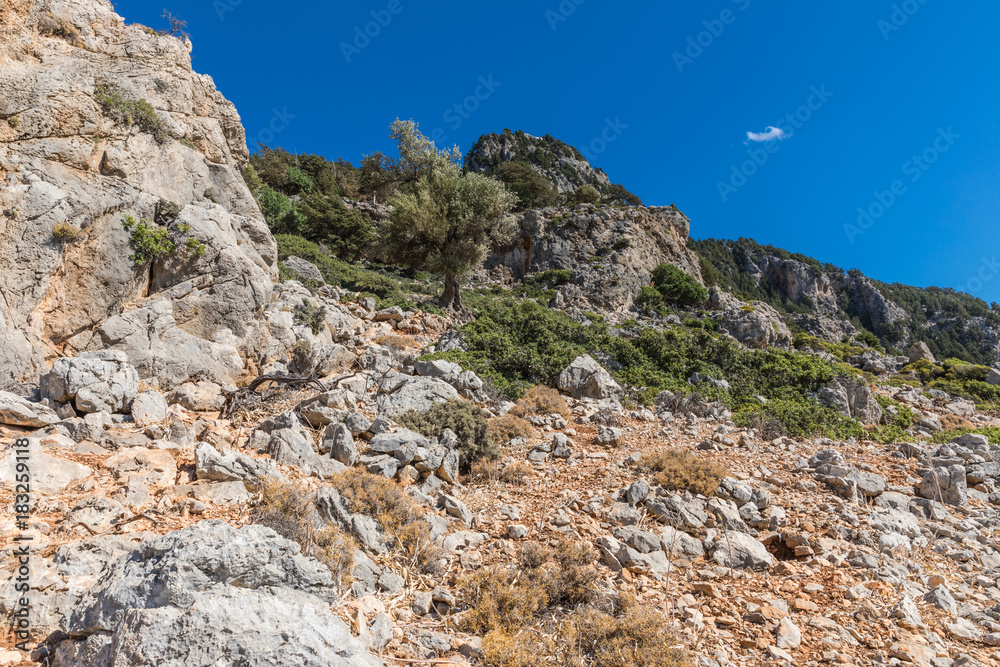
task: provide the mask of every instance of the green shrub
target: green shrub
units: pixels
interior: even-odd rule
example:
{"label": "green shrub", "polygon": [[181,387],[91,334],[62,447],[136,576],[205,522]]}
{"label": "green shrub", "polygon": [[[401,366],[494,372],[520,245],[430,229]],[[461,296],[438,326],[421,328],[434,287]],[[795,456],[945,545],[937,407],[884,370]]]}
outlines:
{"label": "green shrub", "polygon": [[653,285],[665,299],[679,304],[688,306],[703,303],[707,298],[707,290],[697,282],[697,280],[674,265],[668,264],[661,264],[654,269],[652,276]]}
{"label": "green shrub", "polygon": [[326,325],[326,309],[324,305],[319,307],[311,305],[308,299],[303,299],[301,304],[295,308],[294,316],[296,321],[300,324],[309,328],[313,334],[319,334]]}
{"label": "green shrub", "polygon": [[549,181],[527,163],[514,161],[501,164],[492,175],[507,185],[508,189],[516,195],[520,202],[518,209],[527,209],[542,208],[555,205],[559,198],[558,193]]}
{"label": "green shrub", "polygon": [[495,459],[499,457],[499,452],[494,443],[485,412],[470,401],[454,400],[441,403],[436,403],[426,412],[409,411],[396,419],[399,424],[430,438],[440,438],[445,429],[451,429],[458,437],[458,450],[460,454],[460,464],[467,471],[473,463],[482,459]]}
{"label": "green shrub", "polygon": [[16,128],[21,125],[21,121],[18,115],[14,115],[7,118],[7,122],[12,128]]}
{"label": "green shrub", "polygon": [[135,250],[129,259],[136,264],[147,264],[172,253],[176,250],[176,243],[171,239],[170,230],[166,227],[155,226],[151,221],[142,219],[137,222],[132,216],[127,215],[123,226],[130,233],[130,242]]}
{"label": "green shrub", "polygon": [[841,440],[845,440],[851,437],[863,438],[866,432],[859,422],[843,415],[836,410],[799,397],[771,400],[765,405],[748,405],[734,415],[734,423],[743,428],[756,428],[767,440],[778,436],[809,437],[821,435]]}
{"label": "green shrub", "polygon": [[591,185],[585,184],[580,186],[574,194],[570,198],[570,203],[575,205],[586,204],[596,205],[600,203],[602,198],[600,193]]}
{"label": "green shrub", "polygon": [[279,261],[293,255],[315,264],[328,284],[359,292],[367,292],[379,299],[404,298],[400,281],[384,274],[347,263],[332,256],[317,244],[295,235],[277,234],[275,238],[278,244],[278,253]]}
{"label": "green shrub", "polygon": [[143,131],[150,133],[159,143],[163,143],[169,136],[165,124],[152,105],[144,99],[131,98],[122,91],[103,85],[99,85],[95,87],[94,97],[101,106],[105,114],[117,122],[138,127]]}

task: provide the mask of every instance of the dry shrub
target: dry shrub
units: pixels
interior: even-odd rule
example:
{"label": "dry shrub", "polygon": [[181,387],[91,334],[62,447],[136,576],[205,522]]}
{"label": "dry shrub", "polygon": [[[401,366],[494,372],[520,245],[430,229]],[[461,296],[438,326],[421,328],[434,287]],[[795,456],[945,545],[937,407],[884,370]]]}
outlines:
{"label": "dry shrub", "polygon": [[395,546],[411,564],[425,571],[432,571],[438,565],[439,553],[430,538],[430,525],[423,517],[416,504],[407,496],[396,482],[379,475],[374,475],[361,468],[351,468],[332,478],[331,485],[338,490],[350,512],[369,516],[377,522],[387,536],[391,538]]}
{"label": "dry shrub", "polygon": [[535,386],[528,390],[525,395],[509,413],[515,416],[524,418],[533,415],[541,415],[558,414],[568,418],[570,411],[565,400],[556,389],[544,386]]}
{"label": "dry shrub", "polygon": [[967,429],[972,430],[976,427],[968,420],[959,416],[951,414],[941,415],[940,420],[945,431],[950,431],[960,429]]}
{"label": "dry shrub", "polygon": [[560,621],[548,623],[544,628],[499,629],[489,632],[483,639],[483,664],[493,667],[533,667],[541,663],[572,667],[584,665],[596,667],[692,667],[694,663],[676,635],[667,629],[666,619],[652,608],[638,603],[628,594],[613,600],[608,610],[588,606],[578,608]]}
{"label": "dry shrub", "polygon": [[507,414],[489,421],[489,429],[493,436],[493,441],[497,443],[507,443],[516,438],[528,439],[537,437],[538,433],[537,429],[528,422],[520,417],[511,414]]}
{"label": "dry shrub", "polygon": [[410,349],[418,349],[422,346],[412,339],[396,334],[385,334],[375,338],[375,343],[382,346],[399,351]]}
{"label": "dry shrub", "polygon": [[54,238],[61,243],[71,243],[77,238],[79,231],[76,227],[66,222],[61,222],[53,224],[52,228],[52,233]]}
{"label": "dry shrub", "polygon": [[596,554],[588,545],[562,541],[553,549],[533,542],[522,547],[517,565],[497,565],[463,577],[458,584],[460,593],[470,608],[463,618],[463,628],[473,632],[486,633],[496,630],[513,631],[530,624],[547,609],[564,606],[585,604],[595,598],[598,573],[594,565]]}
{"label": "dry shrub", "polygon": [[532,468],[526,464],[519,461],[510,463],[505,466],[495,460],[482,460],[473,464],[471,468],[471,477],[473,481],[490,484],[500,482],[513,485],[521,485],[532,472]]}
{"label": "dry shrub", "polygon": [[694,493],[709,496],[713,495],[717,489],[721,480],[727,473],[725,468],[717,464],[702,460],[688,450],[675,448],[644,455],[641,461],[641,466],[655,473],[655,481],[664,488],[670,490],[688,490]]}
{"label": "dry shrub", "polygon": [[533,469],[527,464],[522,461],[517,461],[509,464],[502,469],[500,479],[505,483],[513,485],[522,485],[533,473]]}
{"label": "dry shrub", "polygon": [[80,42],[80,33],[78,29],[68,21],[57,17],[50,12],[46,12],[39,21],[38,26],[39,34],[44,35],[60,37],[72,45],[78,45]]}
{"label": "dry shrub", "polygon": [[262,483],[262,496],[251,515],[253,522],[273,529],[280,535],[299,544],[304,555],[315,558],[326,565],[333,575],[334,579],[342,590],[349,586],[354,554],[357,546],[353,539],[335,526],[322,521],[317,514],[311,500],[312,494],[302,486],[286,481],[267,479]]}

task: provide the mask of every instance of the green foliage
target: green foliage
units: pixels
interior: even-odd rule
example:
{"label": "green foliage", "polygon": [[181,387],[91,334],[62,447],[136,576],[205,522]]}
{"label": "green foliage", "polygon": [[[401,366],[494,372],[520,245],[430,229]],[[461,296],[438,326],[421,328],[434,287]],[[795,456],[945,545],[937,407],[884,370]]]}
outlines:
{"label": "green foliage", "polygon": [[356,266],[333,257],[317,244],[300,237],[292,235],[276,235],[279,262],[293,255],[306,260],[317,266],[328,284],[360,292],[368,292],[380,299],[391,298],[404,298],[399,279],[386,274]]}
{"label": "green foliage", "polygon": [[601,194],[592,185],[586,184],[579,187],[575,193],[569,199],[569,204],[574,205],[589,204],[596,205],[601,202]]}
{"label": "green foliage", "polygon": [[664,300],[686,306],[690,306],[702,303],[707,299],[707,290],[699,284],[697,280],[674,265],[664,263],[656,267],[652,274],[652,283]]}
{"label": "green foliage", "polygon": [[550,284],[556,286],[561,286],[571,283],[573,278],[573,271],[564,269],[551,269],[533,275],[527,276],[524,281],[527,284]]}
{"label": "green foliage", "polygon": [[415,124],[397,121],[392,130],[397,141],[402,172],[414,171],[420,174],[415,180],[400,184],[390,201],[394,208],[385,227],[383,238],[389,259],[404,266],[431,271],[445,279],[445,288],[441,305],[448,308],[462,308],[458,281],[485,259],[490,247],[508,241],[516,231],[514,221],[508,214],[516,203],[516,197],[500,182],[476,173],[463,174],[447,153],[439,153],[431,141],[419,133]]}
{"label": "green foliage", "polygon": [[[694,390],[686,379],[696,372],[708,377],[725,378],[732,385],[728,393],[706,384],[698,389],[709,400],[722,400],[736,412],[744,411],[745,424],[763,416],[791,434],[861,434],[859,424],[806,398],[850,369],[835,366],[816,357],[779,350],[746,350],[734,341],[708,330],[680,327],[646,328],[634,335],[613,332],[600,318],[584,327],[559,311],[551,310],[533,301],[486,301],[477,310],[477,318],[461,329],[468,351],[453,351],[432,356],[454,361],[474,371],[506,397],[517,400],[530,385],[543,384],[553,385],[559,373],[582,353],[608,357],[623,368],[615,376],[637,401],[649,404],[663,389],[686,394]],[[755,398],[759,394],[770,400],[766,411]]]}
{"label": "green foliage", "polygon": [[[266,186],[259,191],[258,201],[261,211],[271,229],[279,233],[286,227],[288,218],[292,213],[292,206],[288,197],[283,193]],[[295,226],[298,226],[296,221]]]}
{"label": "green foliage", "polygon": [[522,210],[548,207],[556,205],[559,201],[559,194],[549,181],[528,163],[524,162],[504,162],[492,175],[507,185],[508,189],[518,197],[519,201],[518,208]]}
{"label": "green foliage", "polygon": [[165,124],[151,104],[144,99],[138,99],[130,97],[124,92],[106,85],[96,85],[94,95],[95,99],[101,106],[105,114],[117,122],[138,127],[143,131],[150,133],[159,143],[163,143],[169,136]]}
{"label": "green foliage", "polygon": [[326,310],[325,306],[313,306],[307,299],[303,299],[300,305],[296,306],[294,313],[295,320],[300,324],[309,328],[314,335],[320,333],[326,325]]}
{"label": "green foliage", "polygon": [[330,249],[332,253],[350,262],[356,262],[367,256],[371,256],[378,239],[376,231],[369,218],[361,213],[349,210],[340,197],[330,197],[319,194],[303,195],[297,210],[305,219],[303,235],[307,239],[322,243]]}
{"label": "green foliage", "polygon": [[870,331],[862,329],[859,334],[855,335],[855,340],[864,344],[873,349],[881,351],[882,349],[882,344],[878,337]]}
{"label": "green foliage", "polygon": [[739,426],[747,428],[757,428],[767,439],[784,435],[795,437],[809,437],[820,435],[842,440],[852,437],[859,438],[864,437],[865,431],[857,421],[843,415],[834,409],[821,406],[817,403],[799,398],[771,400],[766,405],[748,406],[738,411],[734,416],[734,422]]}
{"label": "green foliage", "polygon": [[968,434],[974,434],[983,435],[987,437],[992,445],[1000,445],[1000,427],[981,427],[975,429],[963,428],[941,431],[933,436],[932,442],[938,444],[946,443],[961,435]]}
{"label": "green foliage", "polygon": [[499,451],[493,442],[493,438],[485,412],[471,401],[454,400],[441,403],[436,403],[426,412],[410,411],[396,418],[397,423],[430,438],[440,438],[445,429],[451,429],[458,437],[458,447],[461,466],[467,471],[474,462],[482,460],[496,460],[499,456]]}
{"label": "green foliage", "polygon": [[171,239],[170,230],[166,227],[160,227],[147,220],[140,220],[136,222],[132,216],[127,215],[123,226],[130,234],[130,241],[134,249],[130,259],[133,263],[143,265],[170,254],[176,250],[176,243]]}
{"label": "green foliage", "polygon": [[986,380],[990,369],[986,366],[970,363],[960,359],[950,358],[939,364],[935,364],[925,359],[921,359],[903,368],[902,373],[912,373],[918,376],[920,380],[931,388],[938,389],[953,395],[967,398],[980,402],[994,403],[1000,400],[1000,387],[988,384]]}
{"label": "green foliage", "polygon": [[641,199],[626,189],[623,185],[617,184],[612,184],[608,192],[603,197],[603,202],[609,204],[621,206],[633,206],[640,207],[644,205]]}

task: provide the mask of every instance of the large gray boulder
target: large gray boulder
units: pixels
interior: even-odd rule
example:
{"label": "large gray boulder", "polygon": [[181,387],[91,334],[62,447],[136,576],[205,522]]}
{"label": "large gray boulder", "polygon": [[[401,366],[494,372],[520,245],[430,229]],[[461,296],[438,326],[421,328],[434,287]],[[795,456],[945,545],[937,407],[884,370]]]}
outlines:
{"label": "large gray boulder", "polygon": [[105,570],[106,577],[83,596],[61,624],[65,638],[54,645],[53,666],[88,665],[95,667],[215,667],[219,665],[267,665],[321,667],[373,667],[383,664],[366,650],[328,606],[338,595],[330,572],[317,561],[301,556],[299,547],[266,527],[250,525],[237,529],[224,522],[213,520],[149,539]]}
{"label": "large gray boulder", "polygon": [[996,368],[990,368],[987,377],[987,382],[991,385],[1000,386],[1000,369]]}
{"label": "large gray boulder", "polygon": [[72,401],[79,412],[89,413],[105,411],[110,413],[127,412],[139,391],[139,377],[137,371],[129,362],[127,355],[119,351],[107,350],[81,353],[78,357],[58,359],[50,371],[41,377],[40,388],[43,397],[61,403]]}
{"label": "large gray boulder", "polygon": [[783,349],[790,349],[792,345],[792,335],[780,314],[768,304],[759,301],[749,304],[730,305],[723,313],[719,329],[749,347],[761,349],[775,347]]}
{"label": "large gray boulder", "polygon": [[588,355],[584,355],[574,360],[570,365],[560,373],[556,384],[560,390],[575,398],[605,399],[609,398],[618,399],[624,395],[624,391],[607,370],[602,367],[598,362]]}
{"label": "large gray boulder", "polygon": [[197,480],[217,482],[227,482],[238,481],[244,483],[248,490],[256,491],[265,479],[280,477],[274,462],[268,459],[257,459],[237,451],[220,452],[211,445],[203,442],[195,450]]}
{"label": "large gray boulder", "polygon": [[429,377],[407,377],[403,384],[390,394],[379,396],[378,403],[379,414],[395,417],[411,410],[426,411],[435,403],[457,400],[461,400],[461,396],[454,387],[441,379]]}
{"label": "large gray boulder", "polygon": [[875,395],[872,389],[855,378],[838,377],[829,385],[820,390],[818,397],[821,404],[835,409],[845,416],[851,417],[865,424],[877,424],[881,421],[883,410],[876,400]]}
{"label": "large gray boulder", "polygon": [[918,486],[919,493],[922,498],[933,500],[953,505],[964,505],[968,501],[966,471],[964,465],[953,465],[942,467],[938,467],[926,472]]}
{"label": "large gray boulder", "polygon": [[715,539],[711,554],[711,560],[722,566],[737,569],[765,570],[777,564],[777,560],[767,549],[763,544],[746,533],[734,531],[725,531]]}
{"label": "large gray boulder", "polygon": [[936,360],[930,349],[925,342],[921,341],[913,344],[908,351],[908,359],[911,364],[921,360],[926,360],[936,364]]}

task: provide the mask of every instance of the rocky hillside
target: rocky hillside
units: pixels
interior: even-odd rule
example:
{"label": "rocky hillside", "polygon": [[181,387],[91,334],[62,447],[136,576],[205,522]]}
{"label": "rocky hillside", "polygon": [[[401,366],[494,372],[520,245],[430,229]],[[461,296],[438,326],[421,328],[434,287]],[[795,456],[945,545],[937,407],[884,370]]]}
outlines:
{"label": "rocky hillside", "polygon": [[[235,108],[217,91],[211,78],[191,71],[191,42],[135,25],[126,25],[107,1],[8,3],[5,38],[0,46],[0,269],[0,379],[31,379],[60,355],[109,348],[127,351],[144,379],[168,389],[194,377],[230,382],[244,374],[242,356],[261,349],[267,336],[258,319],[270,300],[276,260],[276,246],[238,170],[248,157],[244,132]],[[163,251],[141,258],[144,244]]]}
{"label": "rocky hillside", "polygon": [[[18,0],[0,5],[0,470],[0,666],[205,667],[244,665],[367,667],[395,664],[729,667],[758,664],[859,664],[976,667],[1000,662],[1000,369],[951,359],[950,346],[994,326],[991,313],[965,297],[887,285],[754,243],[690,242],[688,219],[674,207],[626,206],[619,195],[518,213],[518,233],[463,288],[469,310],[447,313],[433,302],[440,285],[429,273],[370,262],[389,208],[340,199],[365,196],[372,170],[269,150],[250,169],[240,118],[207,77],[191,72],[188,40],[122,21],[106,0]],[[566,145],[505,132],[470,153],[470,170],[522,158],[564,193],[609,182]],[[881,341],[917,342],[901,354]]]}
{"label": "rocky hillside", "polygon": [[701,277],[698,258],[686,245],[690,224],[687,218],[674,208],[604,207],[580,209],[556,208],[529,211],[519,216],[520,233],[513,246],[495,252],[486,262],[482,278],[510,284],[522,281],[531,274],[540,273],[558,277],[556,306],[603,313],[616,318],[629,317],[642,287],[650,284],[652,271],[663,262],[676,265],[700,281]]}
{"label": "rocky hillside", "polygon": [[782,313],[788,321],[815,335],[832,342],[867,331],[875,334],[885,346],[904,350],[917,341],[925,343],[937,358],[953,357],[989,366],[995,365],[1000,357],[1000,309],[966,294],[938,288],[921,288],[875,281],[854,270],[849,271],[771,246],[762,246],[749,239],[726,241],[709,239],[688,244],[702,257],[707,282],[748,300],[764,301]]}
{"label": "rocky hillside", "polygon": [[531,165],[553,184],[560,193],[574,193],[581,185],[590,185],[603,194],[609,191],[611,183],[607,175],[600,169],[595,169],[577,149],[548,135],[542,138],[532,136],[521,131],[513,132],[506,130],[502,133],[482,136],[465,157],[465,166],[468,170],[480,173],[490,174],[504,162],[525,162]]}

